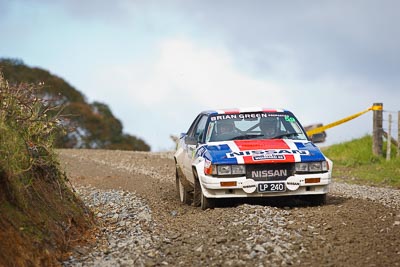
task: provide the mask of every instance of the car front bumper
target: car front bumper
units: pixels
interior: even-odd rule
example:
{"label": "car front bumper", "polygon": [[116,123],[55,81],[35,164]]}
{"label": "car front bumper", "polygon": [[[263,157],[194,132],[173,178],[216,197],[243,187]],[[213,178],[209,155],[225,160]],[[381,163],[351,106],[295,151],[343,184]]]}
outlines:
{"label": "car front bumper", "polygon": [[[283,181],[256,181],[248,179],[244,176],[240,177],[224,178],[220,178],[199,174],[200,183],[205,197],[210,198],[261,197],[287,196],[306,195],[324,194],[328,193],[331,180],[331,172],[324,172],[326,173],[298,174],[289,177]],[[285,187],[285,192],[274,192],[272,191],[260,193],[257,189],[259,184],[264,184],[267,183],[284,183]],[[308,182],[313,180],[311,179],[317,179],[318,182]],[[236,184],[234,185],[226,186],[223,184]],[[253,189],[249,191],[248,187],[252,187]]]}

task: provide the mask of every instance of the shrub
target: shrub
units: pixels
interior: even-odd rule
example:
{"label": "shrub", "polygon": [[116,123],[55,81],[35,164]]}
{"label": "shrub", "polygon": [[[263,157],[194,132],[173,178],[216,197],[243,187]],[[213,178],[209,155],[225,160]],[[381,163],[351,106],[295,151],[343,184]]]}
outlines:
{"label": "shrub", "polygon": [[59,118],[61,107],[54,104],[52,100],[40,98],[36,96],[37,87],[31,84],[24,83],[10,87],[0,72],[0,167],[10,176],[15,176],[36,168],[43,168],[47,166],[51,166],[55,164],[55,158],[52,149],[53,143],[57,134],[64,131],[64,129]]}
{"label": "shrub", "polygon": [[75,240],[91,227],[93,222],[93,215],[75,195],[66,184],[66,175],[61,170],[53,145],[57,133],[64,131],[63,125],[59,118],[61,107],[56,105],[54,101],[37,97],[36,91],[40,86],[29,84],[9,85],[0,72],[0,230],[0,266],[54,266],[59,265],[58,261],[71,244],[71,240]]}

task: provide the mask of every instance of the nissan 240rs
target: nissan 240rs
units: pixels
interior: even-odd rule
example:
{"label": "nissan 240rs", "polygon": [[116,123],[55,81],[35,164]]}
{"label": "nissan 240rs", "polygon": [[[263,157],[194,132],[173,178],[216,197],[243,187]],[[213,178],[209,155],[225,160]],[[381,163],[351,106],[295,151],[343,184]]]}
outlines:
{"label": "nissan 240rs", "polygon": [[332,168],[332,162],[311,142],[303,128],[293,113],[287,110],[258,108],[249,108],[245,109],[230,109],[205,111],[200,113],[195,119],[187,132],[181,134],[174,157],[176,165],[176,184],[179,197],[182,203],[195,205],[205,209],[214,207],[216,199],[225,198],[266,197],[289,196],[300,196],[317,205],[325,203],[331,178]]}

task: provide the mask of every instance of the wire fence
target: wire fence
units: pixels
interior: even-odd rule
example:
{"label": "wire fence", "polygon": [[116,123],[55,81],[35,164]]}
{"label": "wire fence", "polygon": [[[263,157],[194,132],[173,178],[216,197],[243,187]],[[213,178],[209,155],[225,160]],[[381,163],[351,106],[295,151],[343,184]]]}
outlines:
{"label": "wire fence", "polygon": [[385,125],[381,128],[383,128],[383,134],[386,139],[387,143],[386,152],[386,160],[390,160],[392,151],[391,149],[393,144],[397,147],[397,151],[395,152],[398,158],[399,156],[400,158],[400,130],[399,132],[400,126],[400,111],[384,110],[383,109],[382,125]]}

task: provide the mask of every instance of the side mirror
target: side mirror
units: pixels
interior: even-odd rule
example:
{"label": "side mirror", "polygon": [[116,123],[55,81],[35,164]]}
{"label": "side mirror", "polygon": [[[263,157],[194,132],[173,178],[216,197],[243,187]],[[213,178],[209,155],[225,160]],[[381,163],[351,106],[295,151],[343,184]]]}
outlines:
{"label": "side mirror", "polygon": [[314,143],[321,143],[325,142],[326,138],[326,136],[327,136],[325,132],[321,132],[323,133],[318,133],[310,136],[311,141]]}
{"label": "side mirror", "polygon": [[185,139],[185,143],[189,145],[197,145],[197,141],[196,138],[188,136],[186,136]]}

